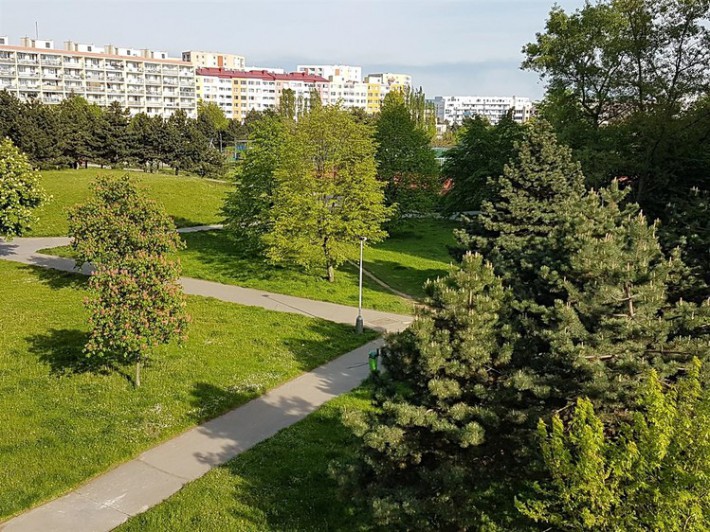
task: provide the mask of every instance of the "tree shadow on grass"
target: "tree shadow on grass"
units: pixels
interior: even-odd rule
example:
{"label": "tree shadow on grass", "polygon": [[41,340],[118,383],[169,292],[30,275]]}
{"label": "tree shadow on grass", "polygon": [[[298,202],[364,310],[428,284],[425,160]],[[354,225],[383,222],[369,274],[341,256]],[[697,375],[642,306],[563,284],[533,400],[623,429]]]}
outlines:
{"label": "tree shadow on grass", "polygon": [[39,279],[39,281],[53,289],[71,288],[74,289],[85,289],[87,286],[88,277],[80,273],[66,272],[47,268],[39,266],[34,266],[26,265],[21,268],[26,272],[30,273]]}
{"label": "tree shadow on grass", "polygon": [[77,329],[49,329],[46,333],[33,335],[26,338],[29,346],[28,351],[37,356],[40,361],[49,365],[51,374],[58,376],[66,376],[76,374],[89,373],[107,375],[113,372],[117,372],[132,382],[132,377],[123,371],[121,367],[115,364],[104,361],[99,361],[86,357],[83,352],[84,347],[88,339],[88,332]]}
{"label": "tree shadow on grass", "polygon": [[[206,267],[212,275],[217,276],[215,280],[239,285],[252,286],[254,281],[276,281],[282,283],[289,281],[295,286],[307,286],[312,290],[316,290],[320,287],[324,290],[329,290],[334,287],[316,270],[309,273],[300,269],[283,267],[271,264],[252,250],[232,238],[226,230],[215,230],[181,235],[187,246],[189,254],[198,262]],[[357,305],[357,268],[344,262],[338,270],[338,274],[347,272],[355,277],[352,294],[353,298],[351,305]],[[369,290],[386,294],[392,296],[392,292],[365,277],[364,286]],[[342,287],[336,281],[336,287]]]}
{"label": "tree shadow on grass", "polygon": [[208,224],[203,221],[192,220],[192,219],[181,216],[171,215],[172,220],[177,228],[199,226]]}
{"label": "tree shadow on grass", "polygon": [[239,502],[224,509],[236,518],[250,523],[255,513],[263,517],[271,530],[359,530],[371,523],[366,511],[353,512],[351,505],[339,498],[337,482],[331,477],[329,470],[333,462],[345,461],[356,452],[358,444],[350,429],[344,426],[340,408],[322,408],[297,424],[260,443],[251,450],[222,466],[234,477],[233,500]]}

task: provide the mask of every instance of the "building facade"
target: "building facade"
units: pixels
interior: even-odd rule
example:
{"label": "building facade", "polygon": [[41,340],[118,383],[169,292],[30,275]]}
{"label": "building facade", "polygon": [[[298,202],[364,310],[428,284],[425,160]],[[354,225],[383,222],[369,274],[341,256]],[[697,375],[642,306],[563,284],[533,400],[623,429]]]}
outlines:
{"label": "building facade", "polygon": [[326,79],[332,82],[362,82],[362,68],[358,66],[342,65],[297,65],[297,72],[304,72],[308,74],[318,76]]}
{"label": "building facade", "polygon": [[512,117],[516,122],[523,123],[531,118],[533,111],[533,105],[529,98],[519,97],[448,96],[436,96],[433,101],[439,122],[446,123],[450,125],[459,124],[466,118],[477,116],[485,117],[494,125],[509,112],[512,111]]}
{"label": "building facade", "polygon": [[47,104],[57,104],[71,94],[82,96],[90,103],[106,107],[117,101],[133,115],[142,112],[152,116],[169,116],[177,110],[182,109],[191,117],[196,117],[195,67],[180,60],[167,58],[167,53],[147,50],[120,48],[109,45],[102,47],[66,41],[64,50],[55,49],[53,41],[46,41],[24,38],[20,46],[0,45],[0,90],[6,90],[22,100],[36,99]]}
{"label": "building facade", "polygon": [[379,113],[382,102],[387,94],[394,90],[405,90],[412,87],[412,80],[411,76],[406,74],[384,73],[370,74],[364,79],[368,86],[367,104],[366,111],[370,114]]}
{"label": "building facade", "polygon": [[312,91],[316,91],[325,105],[329,102],[329,83],[327,79],[302,72],[288,73],[276,73],[268,71],[246,71],[215,69],[197,69],[196,96],[201,101],[217,103],[224,112],[226,117],[242,121],[251,110],[260,111],[278,108],[283,90],[288,89],[293,90],[297,106],[309,107]]}
{"label": "building facade", "polygon": [[223,53],[199,51],[184,51],[182,54],[182,60],[192,64],[197,68],[218,68],[234,70],[244,70],[246,67],[246,60],[244,56]]}

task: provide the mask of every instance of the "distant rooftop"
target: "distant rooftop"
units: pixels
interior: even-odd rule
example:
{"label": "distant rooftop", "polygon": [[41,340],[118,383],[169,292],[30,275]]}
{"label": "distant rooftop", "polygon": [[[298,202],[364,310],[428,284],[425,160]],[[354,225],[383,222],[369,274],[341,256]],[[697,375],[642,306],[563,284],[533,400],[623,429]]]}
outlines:
{"label": "distant rooftop", "polygon": [[250,71],[232,70],[216,68],[203,68],[197,69],[196,74],[204,76],[211,76],[223,78],[248,78],[274,81],[278,80],[283,81],[299,81],[319,83],[327,83],[328,80],[320,76],[304,73],[306,72],[276,73],[263,70],[254,70]]}

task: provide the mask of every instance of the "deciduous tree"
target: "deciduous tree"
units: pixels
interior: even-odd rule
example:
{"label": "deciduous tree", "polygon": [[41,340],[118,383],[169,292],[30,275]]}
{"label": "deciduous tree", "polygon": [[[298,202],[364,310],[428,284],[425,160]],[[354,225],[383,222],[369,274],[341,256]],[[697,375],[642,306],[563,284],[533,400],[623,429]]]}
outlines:
{"label": "deciduous tree", "polygon": [[38,173],[34,171],[27,158],[8,138],[0,141],[0,236],[5,237],[20,236],[30,228],[34,219],[33,210],[42,204],[47,198],[39,183],[40,177]]}
{"label": "deciduous tree", "polygon": [[271,231],[263,237],[271,261],[279,263],[296,264],[309,268],[317,266],[324,268],[330,281],[334,280],[335,268],[354,253],[361,238],[367,238],[369,242],[377,242],[387,234],[381,227],[392,211],[385,206],[381,183],[377,181],[374,156],[375,150],[371,129],[355,122],[349,113],[337,107],[324,107],[312,111],[300,119],[293,134],[289,135],[275,174],[276,184],[271,211]]}

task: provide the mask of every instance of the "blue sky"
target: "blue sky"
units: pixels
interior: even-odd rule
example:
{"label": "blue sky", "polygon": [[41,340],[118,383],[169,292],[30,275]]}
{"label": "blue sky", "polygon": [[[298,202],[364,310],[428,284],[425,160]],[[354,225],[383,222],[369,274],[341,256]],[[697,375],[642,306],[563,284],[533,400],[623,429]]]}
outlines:
{"label": "blue sky", "polygon": [[[365,72],[385,71],[411,73],[417,86],[422,86],[428,95],[515,95],[539,98],[544,90],[534,73],[520,71],[521,47],[544,29],[545,20],[554,0],[289,0],[142,0],[0,0],[0,35],[9,35],[12,43],[18,43],[21,36],[34,35],[36,20],[41,39],[53,39],[60,48],[64,40],[166,50],[176,57],[182,50],[197,49],[235,53],[246,56],[249,65],[282,67],[291,70],[299,63],[338,63],[362,65]],[[564,9],[573,10],[582,5],[583,0],[557,0]]]}

